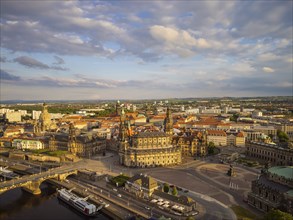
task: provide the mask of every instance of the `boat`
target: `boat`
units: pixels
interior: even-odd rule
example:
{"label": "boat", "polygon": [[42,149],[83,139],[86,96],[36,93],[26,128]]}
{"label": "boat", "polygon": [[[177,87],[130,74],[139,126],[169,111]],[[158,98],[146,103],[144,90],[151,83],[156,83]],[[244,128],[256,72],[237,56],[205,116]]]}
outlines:
{"label": "boat", "polygon": [[68,190],[64,188],[61,189],[57,189],[57,196],[58,198],[71,206],[82,213],[87,216],[95,216],[97,213],[97,209],[95,205],[90,203],[86,201],[88,199],[79,197],[70,191],[72,191],[74,189]]}

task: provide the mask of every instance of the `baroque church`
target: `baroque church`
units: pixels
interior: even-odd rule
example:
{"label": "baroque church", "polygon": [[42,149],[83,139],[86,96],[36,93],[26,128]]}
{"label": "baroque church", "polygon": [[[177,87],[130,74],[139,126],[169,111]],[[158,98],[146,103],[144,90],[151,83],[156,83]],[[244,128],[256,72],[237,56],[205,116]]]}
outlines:
{"label": "baroque church", "polygon": [[173,135],[172,119],[171,112],[168,106],[164,125],[164,132],[143,132],[130,136],[130,132],[128,128],[128,122],[125,115],[123,108],[120,115],[119,142],[119,156],[120,164],[124,165],[128,167],[151,167],[172,165],[181,164],[181,147],[172,145],[172,133]]}
{"label": "baroque church", "polygon": [[34,124],[34,133],[37,134],[43,133],[50,130],[55,130],[57,129],[57,125],[56,125],[55,121],[51,121],[51,117],[49,112],[48,111],[48,107],[46,103],[43,103],[43,107],[42,112],[40,116],[39,121],[35,121]]}

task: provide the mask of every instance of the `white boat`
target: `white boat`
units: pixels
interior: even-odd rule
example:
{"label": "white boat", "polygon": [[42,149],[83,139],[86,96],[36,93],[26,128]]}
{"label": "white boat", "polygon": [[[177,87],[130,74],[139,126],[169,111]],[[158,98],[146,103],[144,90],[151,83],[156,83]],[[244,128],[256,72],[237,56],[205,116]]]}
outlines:
{"label": "white boat", "polygon": [[97,214],[97,209],[95,205],[90,203],[86,201],[86,198],[81,198],[71,192],[72,190],[73,189],[69,190],[63,188],[61,189],[57,189],[57,197],[85,215],[88,216],[93,216]]}

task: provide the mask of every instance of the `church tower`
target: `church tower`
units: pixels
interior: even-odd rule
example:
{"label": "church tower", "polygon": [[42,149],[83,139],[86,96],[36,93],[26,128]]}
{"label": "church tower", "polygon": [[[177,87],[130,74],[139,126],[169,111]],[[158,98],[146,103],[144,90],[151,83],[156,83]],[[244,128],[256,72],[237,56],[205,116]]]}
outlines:
{"label": "church tower", "polygon": [[69,127],[68,143],[68,151],[75,155],[77,154],[77,147],[76,134],[76,130],[73,124],[71,123]]}
{"label": "church tower", "polygon": [[168,135],[173,135],[173,121],[171,112],[169,106],[167,108],[166,117],[164,123],[164,129],[165,133],[170,134]]}
{"label": "church tower", "polygon": [[123,108],[122,107],[120,118],[119,136],[119,160],[121,165],[125,164],[127,156],[126,157],[128,146],[129,148],[128,137],[128,131],[126,119],[125,113]]}
{"label": "church tower", "polygon": [[116,116],[120,116],[121,114],[121,107],[119,99],[116,104]]}
{"label": "church tower", "polygon": [[121,142],[125,142],[127,137],[127,131],[126,122],[126,118],[125,113],[123,108],[122,107],[120,118],[119,136],[119,141]]}
{"label": "church tower", "polygon": [[43,103],[43,107],[42,112],[40,116],[41,130],[42,131],[44,132],[45,131],[49,129],[51,122],[51,117],[48,111],[48,107],[46,103]]}

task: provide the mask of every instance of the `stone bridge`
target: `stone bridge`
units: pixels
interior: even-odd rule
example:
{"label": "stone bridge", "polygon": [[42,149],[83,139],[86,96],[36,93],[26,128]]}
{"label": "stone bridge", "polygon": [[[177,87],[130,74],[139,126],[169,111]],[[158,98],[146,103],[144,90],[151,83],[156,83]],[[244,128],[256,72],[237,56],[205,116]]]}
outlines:
{"label": "stone bridge", "polygon": [[47,180],[50,179],[55,179],[59,181],[64,181],[67,177],[68,176],[73,174],[77,174],[78,170],[77,169],[73,169],[67,170],[69,169],[65,170],[50,170],[45,172],[39,173],[38,174],[26,175],[20,178],[14,179],[0,183],[0,194],[1,194],[9,190],[15,189],[16,188],[21,187],[25,190],[35,195],[41,194],[40,186],[42,182]]}

